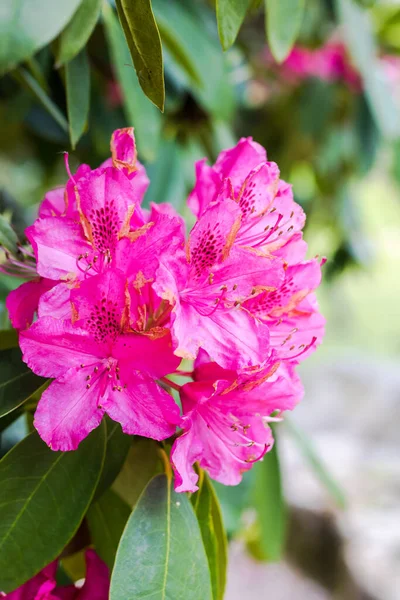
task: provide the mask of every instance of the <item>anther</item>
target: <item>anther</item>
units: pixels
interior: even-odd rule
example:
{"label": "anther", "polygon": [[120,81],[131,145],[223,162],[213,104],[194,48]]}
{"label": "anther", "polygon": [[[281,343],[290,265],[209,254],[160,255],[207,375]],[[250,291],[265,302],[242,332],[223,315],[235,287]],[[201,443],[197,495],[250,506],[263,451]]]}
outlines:
{"label": "anther", "polygon": [[92,386],[89,384],[88,384],[86,385],[86,389],[88,389]]}

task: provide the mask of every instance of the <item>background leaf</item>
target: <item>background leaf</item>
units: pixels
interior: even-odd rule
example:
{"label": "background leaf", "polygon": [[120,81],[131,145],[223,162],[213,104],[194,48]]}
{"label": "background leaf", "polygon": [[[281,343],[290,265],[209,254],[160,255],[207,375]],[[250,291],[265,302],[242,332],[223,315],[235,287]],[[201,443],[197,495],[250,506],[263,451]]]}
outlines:
{"label": "background leaf", "polygon": [[156,107],[149,103],[140,86],[131,63],[130,53],[117,18],[109,5],[105,3],[103,11],[106,33],[111,51],[112,58],[116,73],[123,95],[124,108],[128,124],[135,126],[135,135],[138,148],[139,156],[146,160],[151,161],[155,159],[160,134],[161,122],[161,116]]}
{"label": "background leaf", "polygon": [[223,49],[226,50],[234,43],[247,12],[250,4],[250,0],[217,0],[216,5],[216,10],[219,35]]}
{"label": "background leaf", "polygon": [[131,507],[135,505],[142,492],[152,477],[162,471],[162,467],[157,443],[153,440],[145,438],[135,437],[132,446],[129,451],[127,458],[118,476],[113,485],[113,488],[124,501]]}
{"label": "background leaf", "polygon": [[18,347],[0,350],[0,418],[14,410],[29,399],[35,392],[45,384],[47,380],[34,374],[22,360],[22,354],[20,349]]}
{"label": "background leaf", "polygon": [[111,490],[107,490],[98,501],[91,505],[87,514],[87,519],[90,531],[92,541],[99,556],[104,560],[111,570],[113,568],[115,557],[121,536],[131,512],[130,508],[116,493]]}
{"label": "background leaf", "polygon": [[261,536],[260,541],[262,552],[268,560],[274,561],[278,561],[281,557],[284,547],[286,535],[286,509],[283,497],[279,462],[277,449],[276,434],[275,436],[275,443],[272,449],[264,457],[262,462],[256,464],[254,468],[255,472],[254,505],[256,509]]}
{"label": "background leaf", "polygon": [[277,62],[281,62],[287,57],[295,42],[298,36],[304,15],[305,4],[305,0],[265,0],[267,38],[270,50]]}
{"label": "background leaf", "polygon": [[71,20],[60,36],[57,57],[57,65],[60,66],[72,60],[85,46],[91,34],[94,29],[100,15],[101,10],[102,0],[81,0],[80,6]]}
{"label": "background leaf", "polygon": [[43,107],[52,117],[65,132],[68,132],[68,122],[58,107],[52,100],[32,75],[24,68],[20,67],[13,75],[16,80],[20,82]]}
{"label": "background leaf", "polygon": [[85,50],[82,50],[77,56],[67,63],[65,68],[66,78],[67,107],[71,145],[73,150],[86,128],[89,113],[90,97],[90,72],[88,58]]}
{"label": "background leaf", "polygon": [[198,73],[202,74],[202,86],[191,87],[190,91],[199,100],[201,104],[215,116],[226,120],[232,117],[234,108],[234,94],[232,86],[227,76],[227,64],[217,39],[211,36],[205,24],[189,8],[173,0],[166,3],[162,0],[153,0],[153,6],[157,21],[163,30],[168,29],[171,37],[175,39],[195,68]]}
{"label": "background leaf", "polygon": [[[400,114],[395,101],[395,95],[382,65],[378,59],[378,52],[375,41],[372,20],[369,12],[356,5],[353,0],[336,0],[336,6],[339,19],[342,25],[344,37],[353,60],[362,76],[365,92],[375,119],[383,135],[390,139],[394,139],[400,137]],[[356,30],[357,35],[353,35]]]}
{"label": "background leaf", "polygon": [[67,24],[80,4],[80,0],[14,0],[2,2],[0,12],[0,74],[13,68],[20,62],[27,59],[57,36]]}
{"label": "background leaf", "polygon": [[152,9],[150,0],[115,0],[119,17],[135,68],[140,85],[148,98],[162,111],[164,111],[165,93],[161,39]]}
{"label": "background leaf", "polygon": [[57,557],[76,532],[94,493],[101,472],[105,449],[105,429],[102,425],[89,435],[74,452],[52,452],[35,432],[30,435],[8,453],[0,463],[0,588],[6,592],[12,591]]}
{"label": "background leaf", "polygon": [[7,250],[14,254],[17,252],[17,246],[18,238],[14,230],[7,219],[2,215],[0,213],[0,245]]}
{"label": "background leaf", "polygon": [[304,432],[290,419],[286,417],[285,420],[285,426],[292,436],[305,458],[312,468],[316,476],[329,493],[334,500],[338,507],[344,509],[346,506],[346,499],[343,491],[337,482],[333,478],[321,459],[310,440],[309,436]]}
{"label": "background leaf", "polygon": [[212,596],[207,560],[202,542],[198,524],[190,502],[185,494],[177,494],[172,487],[172,479],[161,473],[153,478],[143,492],[128,522],[120,542],[111,581],[110,600],[138,600],[146,596],[156,600],[211,600]]}
{"label": "background leaf", "polygon": [[192,495],[191,500],[198,520],[203,541],[209,565],[213,595],[213,600],[223,600],[226,581],[227,557],[227,540],[218,499],[208,476],[204,471],[200,471],[199,489],[196,493]]}

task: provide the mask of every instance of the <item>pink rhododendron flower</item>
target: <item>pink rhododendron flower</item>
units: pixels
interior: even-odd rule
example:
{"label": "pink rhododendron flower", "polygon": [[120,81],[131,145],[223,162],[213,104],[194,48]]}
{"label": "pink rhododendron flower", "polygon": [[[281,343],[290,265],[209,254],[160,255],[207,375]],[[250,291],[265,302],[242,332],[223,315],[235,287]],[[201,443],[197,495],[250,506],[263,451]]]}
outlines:
{"label": "pink rhododendron flower", "polygon": [[109,596],[110,577],[108,568],[92,549],[88,549],[85,553],[86,569],[86,575],[84,583],[80,588],[74,585],[62,586],[58,586],[56,581],[57,560],[47,566],[39,573],[16,590],[8,594],[0,594],[2,596],[8,600],[107,600]]}
{"label": "pink rhododendron flower", "polygon": [[184,414],[181,425],[184,432],[175,442],[171,452],[171,460],[175,471],[176,491],[196,491],[198,476],[192,467],[196,462],[209,473],[212,478],[226,485],[235,485],[240,482],[244,471],[249,470],[254,462],[261,459],[272,446],[273,438],[268,422],[273,421],[284,410],[292,409],[302,395],[302,388],[298,378],[291,379],[278,375],[279,363],[271,359],[263,369],[252,374],[238,376],[236,372],[225,370],[214,363],[203,364],[197,371],[196,381],[184,385],[181,390],[181,398]]}
{"label": "pink rhododendron flower", "polygon": [[361,81],[360,76],[351,61],[346,48],[343,42],[332,39],[319,48],[311,49],[299,46],[295,46],[283,64],[283,73],[286,77],[299,80],[312,77],[331,82],[336,81],[342,81],[349,85],[355,92],[361,90]]}
{"label": "pink rhododendron flower", "polygon": [[125,433],[140,435],[160,440],[173,434],[179,418],[179,411],[171,396],[153,380],[174,371],[180,362],[172,352],[170,334],[167,330],[137,334],[132,332],[129,326],[128,300],[125,277],[120,271],[110,269],[106,273],[90,278],[70,293],[74,316],[74,322],[46,317],[41,318],[19,336],[24,359],[34,372],[55,380],[42,395],[35,414],[34,425],[45,442],[54,450],[71,450],[76,448],[81,440],[100,423],[105,412],[113,419],[120,422]]}
{"label": "pink rhododendron flower", "polygon": [[[298,363],[311,353],[321,341],[325,326],[314,295],[321,279],[321,264],[317,259],[307,260],[302,231],[306,215],[294,199],[290,185],[281,180],[278,165],[268,160],[264,149],[250,138],[242,138],[234,148],[223,151],[212,167],[201,161],[196,165],[196,184],[187,201],[197,220],[187,237],[183,220],[169,204],[153,205],[146,211],[140,205],[149,180],[137,159],[132,128],[114,132],[111,143],[111,158],[94,170],[82,164],[64,188],[47,193],[36,222],[26,230],[34,255],[27,249],[28,262],[9,258],[8,269],[31,279],[9,295],[7,303],[13,324],[19,329],[24,360],[36,374],[54,379],[39,401],[33,422],[41,437],[53,450],[72,450],[100,423],[105,413],[121,424],[123,432],[162,440],[174,434],[178,425],[183,430],[175,440],[171,454],[178,491],[196,491],[195,461],[215,479],[231,486],[239,482],[243,473],[274,444],[268,423],[294,407],[302,395],[302,387],[295,370]],[[186,372],[194,380],[181,387],[166,376],[176,374],[181,358],[194,361],[194,370]],[[169,391],[172,386],[180,393],[183,416]]]}

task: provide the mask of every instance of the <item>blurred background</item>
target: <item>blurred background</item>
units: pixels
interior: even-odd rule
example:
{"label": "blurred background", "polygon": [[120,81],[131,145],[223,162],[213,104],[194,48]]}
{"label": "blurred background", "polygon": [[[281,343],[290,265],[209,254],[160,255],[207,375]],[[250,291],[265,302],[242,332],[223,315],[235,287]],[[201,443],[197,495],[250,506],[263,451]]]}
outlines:
{"label": "blurred background", "polygon": [[[166,93],[165,111],[162,115],[141,91],[113,4],[91,3],[99,8],[87,40],[84,60],[73,76],[83,96],[74,102],[84,116],[83,135],[72,150],[66,114],[71,121],[72,104],[68,94],[68,68],[56,66],[66,38],[65,30],[26,61],[0,78],[0,211],[23,239],[24,228],[34,220],[38,205],[47,190],[66,181],[62,152],[69,151],[72,171],[82,161],[94,167],[109,156],[109,137],[115,128],[134,124],[140,159],[146,166],[151,182],[145,201],[170,202],[192,222],[184,203],[194,181],[194,161],[207,156],[212,163],[222,149],[234,145],[241,136],[251,136],[266,147],[269,159],[278,163],[282,178],[293,184],[294,196],[307,212],[306,238],[310,255],[327,256],[319,299],[327,324],[325,342],[301,369],[306,391],[304,400],[287,422],[276,425],[277,450],[247,474],[239,488],[217,487],[230,540],[230,559],[226,599],[321,600],[397,600],[400,596],[400,366],[400,5],[395,2],[307,0],[295,46],[279,65],[265,40],[264,15],[258,2],[246,2],[247,16],[234,45],[223,53],[212,1],[153,0],[153,7],[163,43]],[[7,293],[21,282],[0,274],[0,329],[10,327],[4,304]],[[2,451],[20,437],[24,423],[17,421],[2,432]]]}

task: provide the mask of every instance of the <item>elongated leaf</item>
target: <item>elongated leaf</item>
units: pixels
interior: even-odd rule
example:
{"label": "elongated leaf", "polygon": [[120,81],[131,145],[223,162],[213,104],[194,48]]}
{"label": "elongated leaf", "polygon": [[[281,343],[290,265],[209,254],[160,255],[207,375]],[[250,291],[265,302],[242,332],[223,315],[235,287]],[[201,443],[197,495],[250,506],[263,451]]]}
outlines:
{"label": "elongated leaf", "polygon": [[267,453],[262,462],[258,463],[255,467],[256,472],[255,479],[255,488],[254,499],[257,512],[261,536],[260,542],[262,551],[268,560],[275,561],[280,559],[283,552],[286,535],[286,508],[282,494],[282,490],[279,461],[277,449],[276,436],[273,449]]}
{"label": "elongated leaf", "polygon": [[71,20],[60,36],[57,59],[57,65],[60,66],[72,60],[85,46],[97,22],[101,12],[102,0],[81,0],[80,6]]}
{"label": "elongated leaf", "polygon": [[265,0],[266,14],[266,26],[268,42],[271,52],[276,60],[280,63],[287,57],[295,42],[299,33],[304,14],[305,4],[305,0]]}
{"label": "elongated leaf", "polygon": [[152,9],[151,0],[116,0],[116,4],[120,21],[125,35],[140,85],[148,98],[162,111],[164,110],[165,93],[161,39]]}
{"label": "elongated leaf", "polygon": [[1,246],[12,253],[15,253],[17,250],[17,246],[18,238],[16,234],[11,226],[9,222],[4,216],[0,214],[0,246]]}
{"label": "elongated leaf", "polygon": [[82,50],[79,54],[66,65],[66,85],[67,105],[70,139],[73,150],[85,130],[89,113],[90,95],[90,72],[88,58],[85,50]]}
{"label": "elongated leaf", "polygon": [[222,519],[221,511],[217,497],[210,480],[203,470],[200,474],[199,484],[199,489],[191,498],[197,517],[209,565],[213,595],[213,600],[223,600],[226,581],[227,557],[227,541]]}
{"label": "elongated leaf", "polygon": [[118,549],[111,581],[110,600],[137,600],[146,597],[156,600],[211,600],[212,596],[209,570],[198,524],[192,507],[186,495],[177,493],[173,490],[171,477],[161,474],[153,478],[143,492],[126,526]]}
{"label": "elongated leaf", "polygon": [[139,84],[131,63],[130,53],[121,28],[111,6],[105,4],[103,9],[105,29],[117,77],[123,93],[125,115],[129,124],[135,127],[135,134],[138,147],[139,156],[146,160],[151,161],[155,159],[160,133],[161,121],[159,112],[146,98]]}
{"label": "elongated leaf", "polygon": [[80,4],[80,0],[7,0],[0,3],[0,74],[13,68],[20,62],[25,60],[57,36],[67,24]]}
{"label": "elongated leaf", "polygon": [[183,70],[192,82],[196,85],[202,86],[203,84],[202,74],[198,72],[196,66],[186,52],[184,48],[168,26],[168,23],[165,22],[159,25],[159,29],[164,46],[169,51],[172,58]]}
{"label": "elongated leaf", "polygon": [[285,426],[293,437],[305,458],[312,468],[316,476],[329,493],[340,508],[346,508],[346,499],[343,491],[337,482],[333,478],[323,463],[310,440],[308,436],[290,420],[286,418],[285,421]]}
{"label": "elongated leaf", "polygon": [[45,109],[65,132],[68,132],[68,123],[65,117],[55,103],[50,98],[39,84],[26,69],[21,67],[13,75],[36,99]]}
{"label": "elongated leaf", "polygon": [[[381,64],[378,59],[378,52],[375,41],[372,21],[370,13],[362,9],[351,0],[336,0],[336,6],[339,20],[342,24],[343,32],[351,55],[362,76],[365,93],[376,122],[383,135],[390,139],[400,138],[400,115],[397,108],[393,91]],[[356,30],[357,35],[353,34]]]}
{"label": "elongated leaf", "polygon": [[99,483],[95,495],[95,499],[99,498],[112,484],[120,472],[127,457],[129,449],[132,445],[133,437],[124,434],[119,423],[117,423],[106,417],[105,419],[107,431],[107,438],[106,451],[103,469]]}
{"label": "elongated leaf", "polygon": [[235,99],[233,89],[228,76],[228,69],[225,57],[221,51],[218,41],[209,35],[207,29],[195,14],[191,12],[191,6],[188,2],[186,6],[175,0],[153,0],[153,6],[157,21],[162,31],[168,29],[170,37],[174,38],[202,78],[202,86],[190,86],[190,91],[199,101],[215,117],[227,120],[233,115]]}
{"label": "elongated leaf", "polygon": [[22,353],[18,347],[0,350],[0,418],[17,408],[27,400],[40,388],[46,383],[46,379],[39,377],[32,372],[22,360]]}
{"label": "elongated leaf", "polygon": [[51,451],[36,433],[32,433],[6,455],[0,463],[0,589],[8,592],[16,588],[57,557],[76,532],[94,493],[101,472],[105,449],[105,428],[101,426],[82,442],[76,451],[63,453]]}
{"label": "elongated leaf", "polygon": [[134,440],[122,469],[114,483],[113,488],[124,501],[131,507],[135,505],[142,492],[152,477],[162,471],[162,467],[156,441],[145,438],[135,438]]}
{"label": "elongated leaf", "polygon": [[99,556],[104,560],[111,570],[113,567],[118,546],[125,526],[131,512],[129,507],[116,493],[111,490],[107,490],[99,500],[91,506],[87,514],[87,519],[90,531],[92,541]]}
{"label": "elongated leaf", "polygon": [[245,17],[251,0],[217,0],[216,5],[216,10],[219,35],[223,49],[226,50],[234,43]]}

